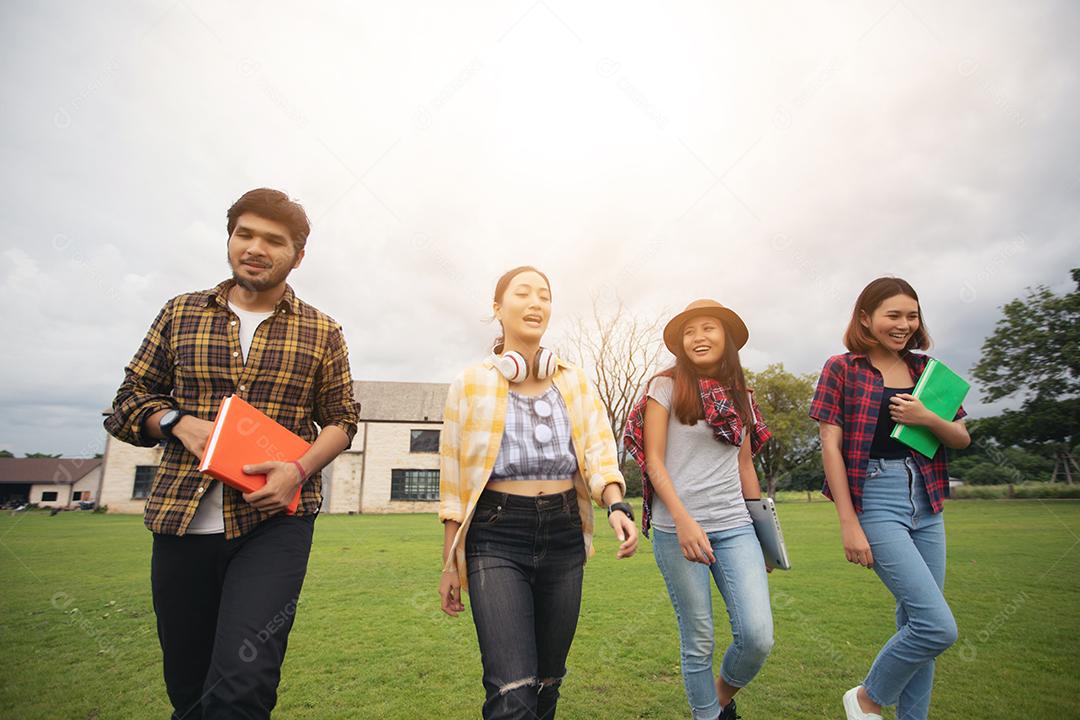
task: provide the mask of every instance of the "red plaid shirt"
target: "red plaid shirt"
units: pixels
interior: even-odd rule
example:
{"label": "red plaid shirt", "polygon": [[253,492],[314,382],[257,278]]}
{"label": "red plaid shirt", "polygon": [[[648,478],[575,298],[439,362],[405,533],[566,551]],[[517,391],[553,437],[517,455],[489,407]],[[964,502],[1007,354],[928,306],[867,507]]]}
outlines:
{"label": "red plaid shirt", "polygon": [[[842,453],[846,468],[851,498],[856,511],[861,513],[863,489],[884,386],[882,375],[871,363],[865,354],[850,352],[834,356],[826,362],[819,379],[809,414],[815,420],[843,427]],[[934,513],[940,512],[949,491],[946,450],[943,445],[931,460],[913,450],[910,454],[921,472]],[[926,355],[904,352],[901,356],[907,366],[915,384],[930,358]],[[826,497],[832,498],[827,481],[822,489]],[[962,406],[958,411],[955,419],[963,418],[966,414]]]}

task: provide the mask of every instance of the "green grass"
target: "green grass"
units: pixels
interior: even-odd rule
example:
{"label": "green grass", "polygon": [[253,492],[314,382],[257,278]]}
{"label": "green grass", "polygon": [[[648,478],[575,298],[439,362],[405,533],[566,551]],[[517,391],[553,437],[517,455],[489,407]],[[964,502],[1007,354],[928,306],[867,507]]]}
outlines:
{"label": "green grass", "polygon": [[[283,718],[478,718],[482,693],[479,656],[470,618],[447,619],[437,609],[438,562],[442,533],[433,515],[328,517],[318,520],[312,558],[284,668],[277,715]],[[0,718],[143,718],[168,716],[148,582],[150,537],[138,517],[81,513],[0,516],[0,655],[7,665],[0,677]],[[960,642],[939,659],[933,715],[937,717],[1073,717],[1080,688],[1080,501],[951,501],[946,512],[949,547],[948,596],[961,630]],[[813,503],[786,502],[779,508],[796,569],[770,575],[776,631],[775,650],[757,680],[739,696],[740,712],[747,718],[841,718],[839,695],[862,678],[879,647],[892,633],[892,600],[873,573],[844,562],[832,505],[815,499]],[[586,569],[583,607],[560,708],[560,718],[684,718],[689,716],[680,675],[676,622],[646,540],[633,560],[615,562],[613,540],[605,534]],[[717,599],[718,646],[727,646],[726,615]]]}

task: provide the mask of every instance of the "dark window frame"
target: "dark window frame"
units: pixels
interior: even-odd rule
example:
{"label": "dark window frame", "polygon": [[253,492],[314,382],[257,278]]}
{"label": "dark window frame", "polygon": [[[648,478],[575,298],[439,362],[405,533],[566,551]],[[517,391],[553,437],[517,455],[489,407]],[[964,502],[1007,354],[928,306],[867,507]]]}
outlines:
{"label": "dark window frame", "polygon": [[54,502],[58,501],[58,491],[42,491],[41,502]]}
{"label": "dark window frame", "polygon": [[410,453],[438,453],[439,449],[440,433],[440,429],[412,429],[410,432]]}
{"label": "dark window frame", "polygon": [[153,481],[157,470],[157,466],[151,465],[135,465],[135,476],[133,484],[132,497],[133,500],[140,500],[145,499],[149,496]]}

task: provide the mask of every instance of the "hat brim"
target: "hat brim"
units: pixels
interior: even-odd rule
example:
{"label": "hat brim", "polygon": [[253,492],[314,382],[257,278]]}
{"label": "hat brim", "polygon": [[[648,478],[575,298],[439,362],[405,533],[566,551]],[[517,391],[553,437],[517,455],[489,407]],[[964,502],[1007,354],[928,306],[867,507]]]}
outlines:
{"label": "hat brim", "polygon": [[730,309],[717,307],[713,308],[703,307],[683,311],[672,318],[665,326],[663,333],[664,344],[670,352],[677,357],[682,354],[681,330],[684,323],[692,317],[705,316],[718,318],[726,328],[728,336],[735,342],[737,349],[741,349],[748,342],[748,329],[740,317]]}

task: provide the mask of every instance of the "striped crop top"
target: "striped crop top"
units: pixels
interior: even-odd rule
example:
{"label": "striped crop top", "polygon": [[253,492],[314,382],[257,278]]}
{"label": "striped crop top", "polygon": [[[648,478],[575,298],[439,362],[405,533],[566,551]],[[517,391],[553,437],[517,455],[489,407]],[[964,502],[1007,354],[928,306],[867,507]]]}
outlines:
{"label": "striped crop top", "polygon": [[553,386],[539,396],[527,396],[508,391],[505,428],[500,448],[490,480],[559,480],[572,479],[579,469],[571,438],[571,427],[567,407],[557,388]]}

